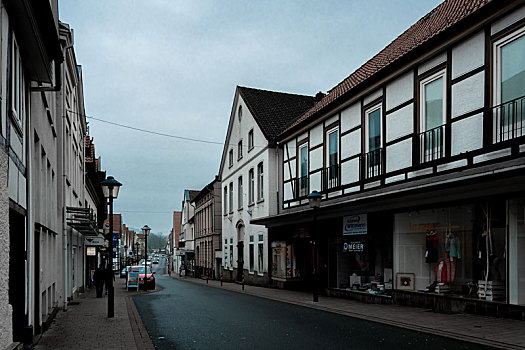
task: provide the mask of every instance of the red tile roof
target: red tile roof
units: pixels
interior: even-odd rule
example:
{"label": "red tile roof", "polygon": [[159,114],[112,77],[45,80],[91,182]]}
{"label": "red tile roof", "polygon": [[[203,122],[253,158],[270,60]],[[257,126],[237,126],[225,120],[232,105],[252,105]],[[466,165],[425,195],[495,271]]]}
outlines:
{"label": "red tile roof", "polygon": [[357,87],[365,81],[396,62],[396,61],[438,34],[469,16],[494,0],[446,0],[423,17],[393,41],[381,51],[360,67],[349,76],[336,86],[318,103],[289,126],[284,132],[285,133],[307,120],[330,105],[339,98],[351,90]]}

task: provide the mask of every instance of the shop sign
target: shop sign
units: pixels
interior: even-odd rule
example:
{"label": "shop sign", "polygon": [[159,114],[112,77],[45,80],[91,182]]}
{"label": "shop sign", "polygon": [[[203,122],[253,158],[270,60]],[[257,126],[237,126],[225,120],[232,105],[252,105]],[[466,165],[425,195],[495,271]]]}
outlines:
{"label": "shop sign", "polygon": [[96,256],[96,247],[92,246],[87,246],[86,249],[86,255],[89,256]]}
{"label": "shop sign", "polygon": [[104,246],[104,239],[100,237],[91,237],[89,238],[85,238],[85,244],[88,246]]}
{"label": "shop sign", "polygon": [[367,214],[360,214],[362,215],[347,216],[343,218],[343,235],[360,235],[367,234]]}
{"label": "shop sign", "polygon": [[360,242],[344,242],[343,247],[343,252],[363,252],[364,250],[364,243]]}

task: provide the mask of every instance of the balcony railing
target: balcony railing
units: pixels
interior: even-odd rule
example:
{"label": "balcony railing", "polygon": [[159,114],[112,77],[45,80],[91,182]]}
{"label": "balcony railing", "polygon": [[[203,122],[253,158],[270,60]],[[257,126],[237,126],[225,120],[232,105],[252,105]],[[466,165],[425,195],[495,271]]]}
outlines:
{"label": "balcony railing", "polygon": [[322,187],[323,191],[329,190],[340,186],[340,165],[338,164],[334,164],[322,170]]}
{"label": "balcony railing", "polygon": [[497,143],[519,137],[525,135],[525,96],[499,105],[492,108],[493,124],[493,142]]}
{"label": "balcony railing", "polygon": [[442,125],[435,128],[426,131],[419,134],[420,150],[420,162],[423,163],[433,161],[442,158],[444,155],[444,139],[445,127],[446,126]]}
{"label": "balcony railing", "polygon": [[308,176],[304,176],[295,179],[295,185],[294,183],[295,193],[295,198],[298,198],[306,196],[309,194],[308,190],[309,180]]}
{"label": "balcony railing", "polygon": [[373,178],[382,174],[383,172],[382,164],[383,162],[383,151],[381,147],[377,149],[369,152],[361,156],[361,163],[363,167],[365,179]]}

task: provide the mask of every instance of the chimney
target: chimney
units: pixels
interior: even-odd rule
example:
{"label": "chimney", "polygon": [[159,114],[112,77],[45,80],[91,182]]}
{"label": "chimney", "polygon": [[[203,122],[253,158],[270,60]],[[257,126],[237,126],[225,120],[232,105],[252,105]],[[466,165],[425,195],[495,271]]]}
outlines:
{"label": "chimney", "polygon": [[315,104],[316,104],[322,100],[325,96],[326,94],[322,93],[324,92],[319,91],[315,96],[314,100]]}

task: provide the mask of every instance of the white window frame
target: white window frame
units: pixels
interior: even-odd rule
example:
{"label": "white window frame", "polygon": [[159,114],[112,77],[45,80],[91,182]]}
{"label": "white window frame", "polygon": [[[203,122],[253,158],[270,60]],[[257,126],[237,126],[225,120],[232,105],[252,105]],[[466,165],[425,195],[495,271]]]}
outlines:
{"label": "white window frame", "polygon": [[250,152],[254,147],[254,131],[252,128],[248,133],[248,152]]}
{"label": "white window frame", "polygon": [[13,33],[11,49],[11,82],[10,86],[11,104],[10,115],[19,133],[23,134],[23,130],[26,98],[22,59],[21,58],[19,46]]}
{"label": "white window frame", "polygon": [[446,110],[447,98],[446,89],[447,85],[446,74],[446,69],[444,69],[420,81],[419,87],[420,95],[420,133],[427,131],[426,128],[426,108],[425,97],[426,99],[425,90],[425,86],[430,83],[431,83],[440,78],[443,78],[443,83],[442,90],[443,88],[442,117],[442,125],[446,124]]}
{"label": "white window frame", "polygon": [[253,204],[255,200],[255,175],[254,168],[252,168],[249,170],[248,177],[248,185],[249,195],[248,197],[249,201],[249,205]]}
{"label": "white window frame", "polygon": [[382,133],[383,123],[383,118],[382,103],[379,103],[372,106],[365,110],[365,153],[369,152],[369,115],[379,109],[380,113],[380,148],[383,148],[383,137]]}
{"label": "white window frame", "polygon": [[[498,40],[493,43],[493,69],[494,73],[493,86],[493,106],[497,106],[501,104],[501,48],[515,40],[525,36],[525,27],[522,27]],[[497,126],[497,118],[493,118],[492,122],[493,124],[493,142],[499,142],[511,139],[505,131],[501,140],[497,138],[498,133]],[[516,137],[523,136],[521,131],[523,126],[521,120],[520,122],[516,121],[513,126],[518,133],[514,136]],[[509,123],[503,127],[509,129]]]}
{"label": "white window frame", "polygon": [[225,186],[224,189],[224,215],[227,215],[228,213],[228,202],[229,204],[228,197],[228,186]]}
{"label": "white window frame", "polygon": [[249,264],[249,273],[252,274],[254,273],[255,269],[255,250],[254,237],[255,236],[251,235],[249,237],[249,248],[248,252]]}
{"label": "white window frame", "polygon": [[260,162],[257,166],[257,201],[262,201],[264,198],[264,162]]}
{"label": "white window frame", "polygon": [[340,145],[340,137],[339,126],[335,126],[325,132],[326,136],[326,141],[325,154],[326,160],[325,167],[327,168],[331,165],[329,164],[330,160],[330,147],[329,138],[332,133],[336,132],[338,133],[337,138],[337,154],[336,165],[339,165],[340,161],[341,152]]}
{"label": "white window frame", "polygon": [[[257,254],[258,264],[257,268],[258,274],[262,276],[264,273],[264,235],[260,233],[258,235]],[[259,249],[262,245],[262,255],[258,254],[260,253],[260,249]]]}
{"label": "white window frame", "polygon": [[[298,192],[299,196],[304,196],[308,194],[309,182],[308,178],[309,172],[309,146],[308,142],[305,142],[298,146],[297,163],[297,172],[298,184],[296,185],[300,188],[298,188]],[[306,183],[306,188],[304,189],[300,186],[302,185],[301,180],[303,175],[302,174],[303,167],[302,166],[302,150],[306,148],[306,153],[307,157],[306,162],[306,174],[307,178]]]}
{"label": "white window frame", "polygon": [[238,179],[238,208],[239,210],[243,208],[243,180],[242,176],[239,176]]}
{"label": "white window frame", "polygon": [[232,148],[229,152],[229,167],[231,168],[233,165],[233,160],[234,156],[233,154],[233,150]]}
{"label": "white window frame", "polygon": [[230,182],[229,187],[229,213],[233,213],[233,196],[234,186],[233,182]]}
{"label": "white window frame", "polygon": [[238,143],[238,160],[242,159],[243,157],[243,149],[242,149],[243,147],[242,142],[243,144],[242,138]]}

